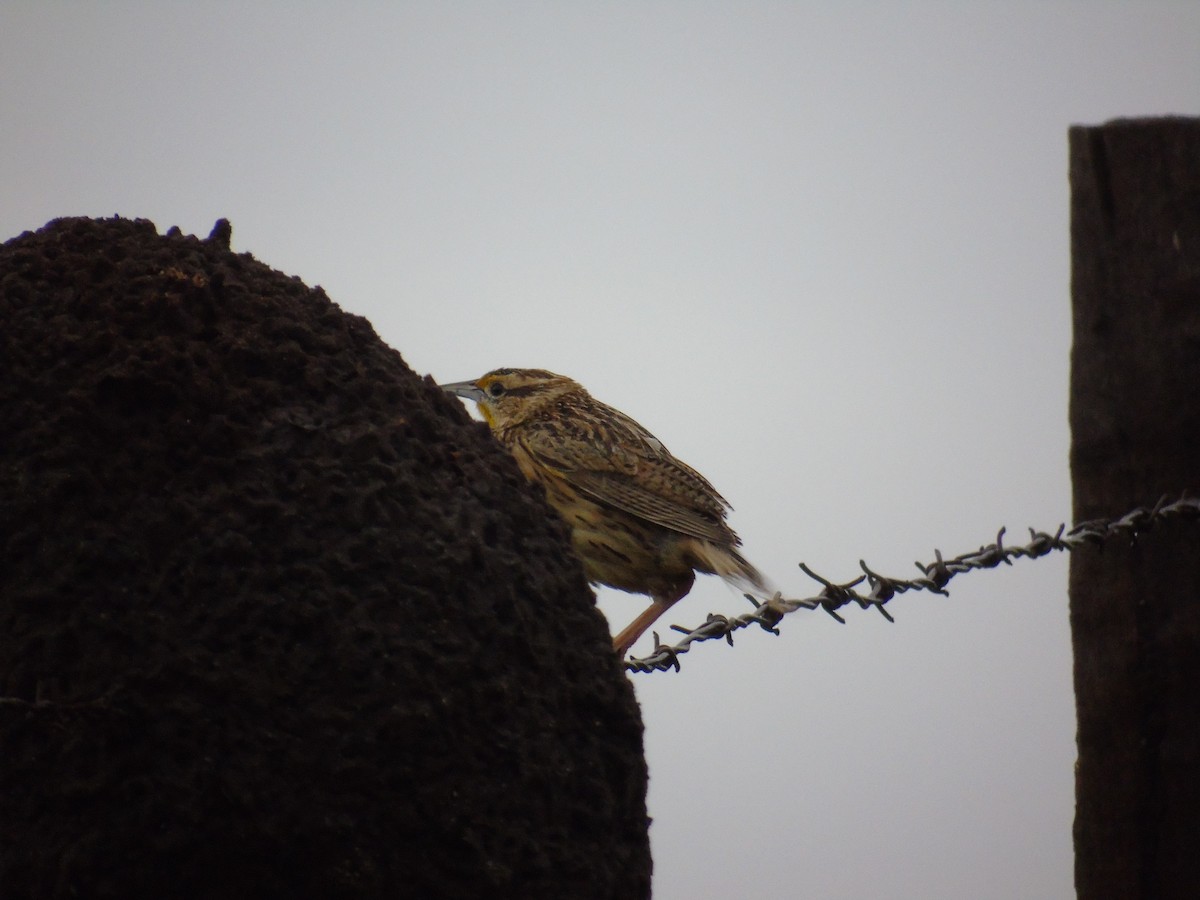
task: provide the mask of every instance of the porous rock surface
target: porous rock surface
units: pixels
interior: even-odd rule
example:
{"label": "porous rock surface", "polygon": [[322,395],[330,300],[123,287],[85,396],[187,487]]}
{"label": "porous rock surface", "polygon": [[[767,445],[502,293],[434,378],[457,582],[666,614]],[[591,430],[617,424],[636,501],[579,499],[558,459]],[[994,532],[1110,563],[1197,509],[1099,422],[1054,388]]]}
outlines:
{"label": "porous rock surface", "polygon": [[0,841],[3,897],[341,897],[642,897],[650,892],[644,769],[638,711],[561,525],[479,424],[384,345],[364,319],[345,313],[322,293],[230,249],[228,222],[203,241],[138,220],[61,219],[0,246]]}

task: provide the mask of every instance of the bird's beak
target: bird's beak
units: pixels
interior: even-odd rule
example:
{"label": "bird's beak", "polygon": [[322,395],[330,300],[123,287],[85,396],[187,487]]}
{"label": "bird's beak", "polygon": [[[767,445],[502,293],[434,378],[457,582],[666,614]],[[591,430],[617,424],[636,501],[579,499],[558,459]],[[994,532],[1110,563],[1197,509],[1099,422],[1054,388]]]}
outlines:
{"label": "bird's beak", "polygon": [[460,382],[438,385],[442,390],[460,397],[473,401],[480,404],[486,396],[483,390],[473,381]]}

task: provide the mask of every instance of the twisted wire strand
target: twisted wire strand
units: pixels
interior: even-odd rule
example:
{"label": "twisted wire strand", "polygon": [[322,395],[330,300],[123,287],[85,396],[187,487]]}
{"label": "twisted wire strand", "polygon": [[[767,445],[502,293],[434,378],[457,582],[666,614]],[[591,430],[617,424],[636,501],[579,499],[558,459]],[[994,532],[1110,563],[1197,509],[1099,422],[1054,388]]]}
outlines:
{"label": "twisted wire strand", "polygon": [[[911,591],[927,591],[948,597],[946,586],[959,573],[1011,564],[1014,558],[1037,558],[1056,551],[1069,552],[1085,544],[1100,544],[1124,536],[1135,542],[1137,536],[1171,520],[1200,522],[1200,499],[1183,497],[1170,503],[1164,495],[1153,507],[1139,507],[1117,518],[1088,520],[1068,530],[1062,523],[1053,534],[1029,529],[1031,539],[1025,545],[1005,546],[1005,528],[1000,529],[994,542],[948,560],[936,549],[933,563],[915,563],[922,576],[911,579],[891,578],[871,570],[864,560],[858,561],[863,574],[849,582],[839,584],[826,579],[801,562],[800,568],[823,587],[817,595],[800,599],[784,598],[779,592],[765,603],[745,594],[755,609],[735,618],[710,613],[704,623],[692,629],[673,624],[670,628],[684,636],[674,645],[663,644],[654,632],[655,650],[646,657],[626,659],[623,664],[626,671],[643,672],[680,670],[680,658],[695,643],[723,638],[732,646],[734,631],[756,625],[778,636],[781,619],[799,609],[822,609],[840,622],[845,621],[837,610],[852,603],[863,609],[873,608],[890,621],[894,620],[884,606],[896,596]],[[865,580],[868,588],[865,593],[858,589]]]}

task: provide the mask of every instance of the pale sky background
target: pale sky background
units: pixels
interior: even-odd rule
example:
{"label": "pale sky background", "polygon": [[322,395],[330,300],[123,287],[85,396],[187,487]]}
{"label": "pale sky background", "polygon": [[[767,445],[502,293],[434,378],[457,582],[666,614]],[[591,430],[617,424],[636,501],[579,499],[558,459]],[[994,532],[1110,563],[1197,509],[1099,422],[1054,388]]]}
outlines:
{"label": "pale sky background", "polygon": [[[569,375],[640,421],[730,498],[747,556],[791,595],[815,594],[798,561],[840,581],[856,576],[858,559],[905,577],[938,546],[951,556],[991,541],[1002,524],[1019,543],[1030,525],[1050,530],[1070,516],[1067,408],[1070,341],[1067,128],[1122,116],[1200,112],[1200,2],[808,3],[317,3],[6,3],[0,8],[0,240],[66,215],[143,217],[205,236],[218,217],[231,218],[235,247],[325,290],[346,310],[365,316],[416,372],[457,381],[502,365],[545,367]],[[844,627],[821,613],[789,616],[781,637],[743,631],[734,647],[706,643],[684,659],[683,673],[633,676],[646,724],[656,898],[1047,898],[1072,896],[1074,717],[1064,557],[957,578],[950,599],[913,594],[890,604],[897,623],[851,608]],[[703,578],[666,621],[697,625],[709,611],[744,612],[746,602],[716,579]],[[617,629],[640,609],[644,599],[604,590],[600,603]]]}

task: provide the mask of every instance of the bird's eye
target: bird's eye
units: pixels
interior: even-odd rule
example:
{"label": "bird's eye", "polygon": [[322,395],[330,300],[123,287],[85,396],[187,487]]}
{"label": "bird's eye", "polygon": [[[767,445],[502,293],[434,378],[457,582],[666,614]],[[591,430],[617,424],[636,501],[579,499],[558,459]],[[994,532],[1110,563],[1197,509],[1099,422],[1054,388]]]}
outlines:
{"label": "bird's eye", "polygon": [[498,398],[504,394],[506,389],[502,383],[494,382],[488,386],[487,391],[492,398]]}

